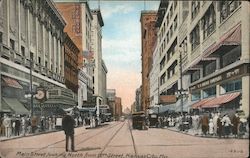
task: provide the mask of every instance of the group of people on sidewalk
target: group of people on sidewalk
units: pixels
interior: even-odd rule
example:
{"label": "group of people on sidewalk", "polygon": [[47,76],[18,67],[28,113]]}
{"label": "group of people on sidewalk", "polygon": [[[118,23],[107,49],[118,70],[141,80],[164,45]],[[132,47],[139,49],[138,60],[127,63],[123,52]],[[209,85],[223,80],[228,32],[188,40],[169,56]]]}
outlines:
{"label": "group of people on sidewalk", "polygon": [[54,129],[55,129],[55,119],[52,118],[54,117],[47,117],[49,118],[42,117],[39,119],[36,117],[32,117],[25,115],[20,116],[20,115],[15,116],[15,115],[5,113],[0,119],[0,137],[6,137],[8,138],[18,136],[24,136],[27,134],[42,132],[46,131],[50,131]]}
{"label": "group of people on sidewalk", "polygon": [[199,115],[197,113],[191,114],[178,114],[163,116],[159,116],[158,118],[158,122],[157,127],[173,127],[179,130],[180,131],[184,131],[193,133],[195,135],[208,136],[219,137],[219,138],[223,137],[228,138],[229,136],[233,136],[236,138],[249,137],[249,116],[246,120],[246,118],[240,118],[238,113],[233,114],[235,115],[230,115],[226,112],[223,116],[220,112],[213,113],[206,112]]}

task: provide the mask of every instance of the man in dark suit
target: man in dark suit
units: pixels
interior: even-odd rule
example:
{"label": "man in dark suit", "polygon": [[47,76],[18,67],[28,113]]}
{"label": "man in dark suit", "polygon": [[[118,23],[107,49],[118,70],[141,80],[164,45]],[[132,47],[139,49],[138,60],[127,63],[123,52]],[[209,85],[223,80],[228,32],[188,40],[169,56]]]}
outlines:
{"label": "man in dark suit", "polygon": [[67,113],[67,115],[66,113],[62,120],[62,129],[64,130],[66,137],[66,151],[68,151],[68,147],[69,137],[71,140],[71,150],[74,151],[75,151],[74,146],[74,128],[75,122],[73,118],[70,114],[71,113]]}

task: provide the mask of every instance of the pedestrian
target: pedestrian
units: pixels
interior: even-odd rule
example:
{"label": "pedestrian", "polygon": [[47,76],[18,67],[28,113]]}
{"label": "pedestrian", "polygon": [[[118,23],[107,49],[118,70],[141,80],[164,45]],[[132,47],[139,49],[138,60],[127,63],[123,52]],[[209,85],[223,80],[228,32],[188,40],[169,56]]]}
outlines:
{"label": "pedestrian", "polygon": [[32,117],[31,120],[31,127],[32,133],[36,133],[35,132],[37,128],[37,117]]}
{"label": "pedestrian", "polygon": [[68,151],[69,137],[71,140],[71,151],[75,151],[74,144],[74,128],[75,122],[73,118],[70,114],[71,113],[67,113],[67,115],[66,113],[62,120],[62,129],[64,130],[66,137],[66,151]]}
{"label": "pedestrian", "polygon": [[214,132],[214,135],[217,135],[217,123],[218,117],[218,113],[215,113],[212,119],[213,119],[214,130],[213,134]]}
{"label": "pedestrian", "polygon": [[212,136],[214,133],[214,127],[213,120],[211,118],[209,121],[209,134]]}
{"label": "pedestrian", "polygon": [[26,128],[26,121],[25,117],[22,117],[21,121],[22,131],[22,135],[25,136],[26,130],[27,126]]}
{"label": "pedestrian", "polygon": [[225,134],[225,135],[228,139],[230,132],[230,126],[232,125],[231,122],[230,117],[229,119],[228,114],[225,114],[224,117],[223,117],[221,122],[222,122]]}
{"label": "pedestrian", "polygon": [[202,131],[203,135],[206,135],[208,130],[208,124],[209,122],[207,114],[204,114],[201,119],[201,123]]}
{"label": "pedestrian", "polygon": [[3,126],[4,124],[5,130],[5,136],[9,138],[11,135],[11,120],[8,115],[4,115]]}
{"label": "pedestrian", "polygon": [[238,133],[239,129],[240,119],[237,113],[233,116],[232,123],[233,127],[232,128],[232,132],[236,139],[237,136],[238,138]]}
{"label": "pedestrian", "polygon": [[223,128],[221,120],[222,119],[220,115],[221,114],[218,114],[217,123],[217,134],[219,137],[220,139],[223,134]]}
{"label": "pedestrian", "polygon": [[200,122],[199,117],[196,113],[193,117],[192,115],[192,121],[194,134],[197,135],[198,134],[199,124],[199,120]]}
{"label": "pedestrian", "polygon": [[15,135],[18,136],[20,135],[20,129],[21,123],[19,117],[17,117],[15,121]]}

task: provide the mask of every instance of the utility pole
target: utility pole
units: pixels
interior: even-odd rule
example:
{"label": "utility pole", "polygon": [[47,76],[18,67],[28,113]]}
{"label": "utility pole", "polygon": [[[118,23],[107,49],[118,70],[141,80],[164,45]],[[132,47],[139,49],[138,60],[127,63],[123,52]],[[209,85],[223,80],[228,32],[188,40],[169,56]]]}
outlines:
{"label": "utility pole", "polygon": [[31,100],[30,105],[31,103],[31,119],[33,116],[33,81],[32,77],[33,63],[33,55],[34,54],[30,53],[30,88]]}
{"label": "utility pole", "polygon": [[183,90],[182,79],[182,51],[180,51],[180,64],[179,62],[180,66],[180,90],[181,104],[181,115],[183,115],[183,93],[182,95]]}

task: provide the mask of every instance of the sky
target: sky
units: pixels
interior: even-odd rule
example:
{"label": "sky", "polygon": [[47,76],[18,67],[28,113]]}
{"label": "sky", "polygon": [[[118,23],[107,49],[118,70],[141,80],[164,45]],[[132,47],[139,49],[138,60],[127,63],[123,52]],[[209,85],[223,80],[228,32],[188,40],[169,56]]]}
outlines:
{"label": "sky", "polygon": [[[159,1],[125,1],[104,1],[100,0],[100,8],[102,15],[104,23],[102,30],[103,39],[102,40],[102,54],[103,58],[108,70],[107,79],[107,89],[116,89],[116,96],[122,98],[122,102],[123,108],[130,107],[135,100],[135,93],[136,89],[140,87],[141,83],[141,43],[140,14],[143,9],[144,11],[144,5],[146,10],[158,10],[159,5]],[[98,2],[89,0],[89,4],[91,9],[98,8]]]}

